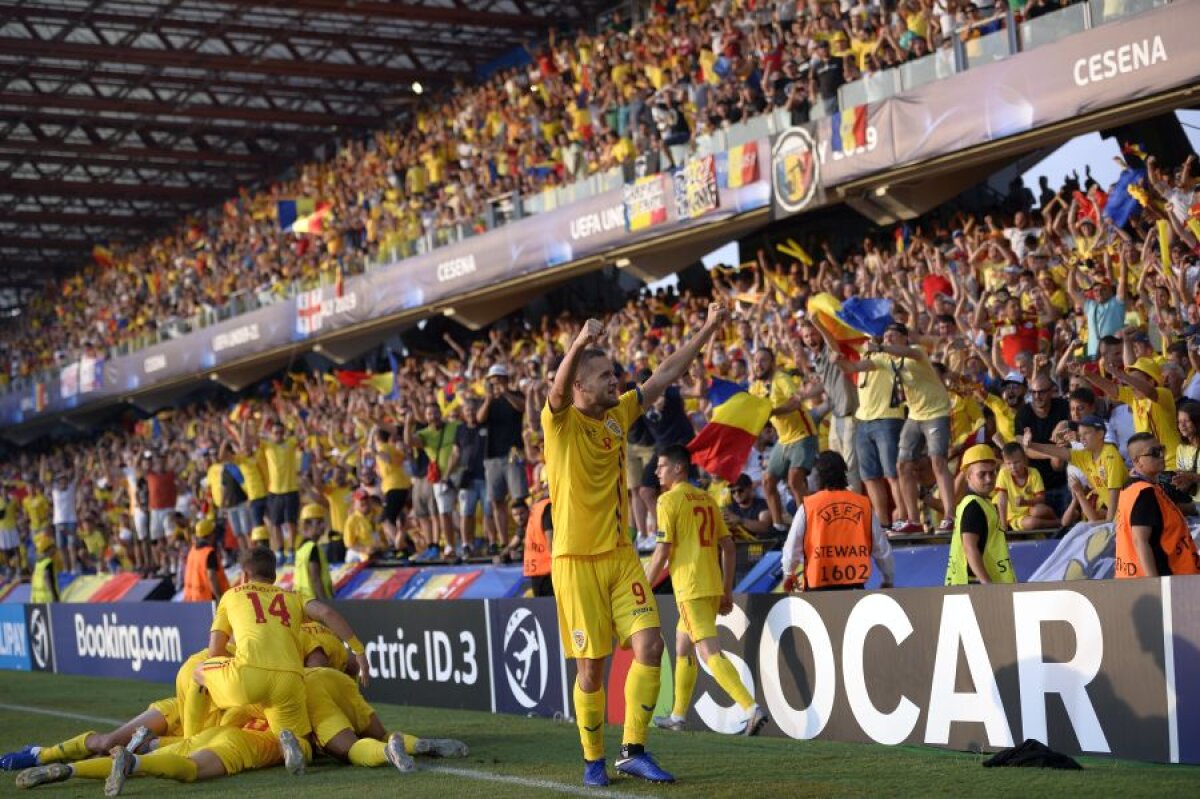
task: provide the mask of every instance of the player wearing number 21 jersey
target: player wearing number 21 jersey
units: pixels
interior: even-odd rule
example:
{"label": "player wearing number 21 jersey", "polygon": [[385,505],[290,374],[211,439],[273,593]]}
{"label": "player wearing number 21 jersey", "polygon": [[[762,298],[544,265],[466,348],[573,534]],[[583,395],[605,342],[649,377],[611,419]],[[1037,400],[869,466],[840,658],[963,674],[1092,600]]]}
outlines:
{"label": "player wearing number 21 jersey", "polygon": [[647,570],[647,578],[653,584],[669,562],[672,583],[680,616],[676,637],[675,701],[671,716],[654,718],[657,727],[674,730],[682,730],[698,674],[695,655],[698,651],[719,685],[746,714],[741,726],[733,730],[749,735],[756,735],[768,721],[767,716],[755,702],[732,663],[721,652],[716,627],[717,614],[731,611],[735,551],[729,531],[715,502],[709,493],[689,484],[690,454],[685,447],[676,445],[666,448],[658,458],[656,474],[664,490],[657,503],[658,544]]}
{"label": "player wearing number 21 jersey", "polygon": [[674,782],[674,777],[660,767],[643,747],[659,690],[662,644],[657,606],[631,543],[625,466],[627,434],[645,406],[653,403],[680,377],[723,323],[726,313],[720,305],[713,304],[704,327],[665,359],[641,387],[619,394],[618,370],[605,352],[595,346],[605,333],[600,321],[589,318],[571,345],[557,371],[541,415],[554,532],[552,572],[563,649],[578,662],[573,701],[585,760],[584,785],[609,785],[604,754],[603,729],[605,713],[604,667],[615,636],[622,647],[632,647],[634,658],[625,681],[625,718],[621,756],[616,770],[654,782]]}
{"label": "player wearing number 21 jersey", "polygon": [[[342,615],[315,599],[304,603],[298,594],[275,587],[275,557],[267,550],[251,550],[242,559],[243,581],[221,597],[210,633],[209,656],[195,671],[196,682],[206,688],[214,706],[224,709],[253,704],[261,706],[272,733],[279,738],[288,772],[295,774],[303,773],[305,761],[312,757],[307,737],[311,731],[303,676],[305,647],[301,626],[312,619],[321,622],[346,643],[360,664],[359,682],[366,685],[368,669],[363,647]],[[236,643],[236,654],[230,658],[227,649],[231,636]]]}

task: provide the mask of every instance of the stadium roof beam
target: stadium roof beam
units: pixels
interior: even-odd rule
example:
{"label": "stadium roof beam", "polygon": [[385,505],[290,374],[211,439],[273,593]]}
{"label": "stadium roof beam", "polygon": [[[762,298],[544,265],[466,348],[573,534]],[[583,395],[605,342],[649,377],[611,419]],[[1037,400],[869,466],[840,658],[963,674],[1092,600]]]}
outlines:
{"label": "stadium roof beam", "polygon": [[146,115],[160,115],[206,119],[226,119],[270,124],[284,123],[315,126],[324,125],[342,127],[366,127],[379,123],[378,117],[351,115],[328,114],[259,108],[236,107],[218,104],[189,104],[159,103],[135,100],[121,100],[77,95],[0,92],[0,105],[32,106],[42,109],[56,108],[92,112],[113,112]]}
{"label": "stadium roof beam", "polygon": [[40,237],[0,235],[0,248],[8,247],[35,248],[42,250],[58,251],[91,250],[95,242],[89,239],[66,239],[58,237]]}
{"label": "stadium roof beam", "polygon": [[10,194],[19,197],[53,196],[74,197],[115,197],[171,200],[186,205],[198,205],[227,196],[226,190],[203,187],[151,185],[114,183],[110,181],[77,181],[19,178],[0,178],[0,194]]}
{"label": "stadium roof beam", "polygon": [[122,146],[101,144],[78,144],[53,140],[52,136],[39,141],[17,140],[0,138],[0,153],[7,151],[25,152],[38,154],[51,153],[73,153],[82,156],[98,156],[103,155],[120,156],[134,161],[153,160],[217,163],[250,165],[259,167],[260,171],[264,160],[263,156],[214,150],[196,150]]}
{"label": "stadium roof beam", "polygon": [[[475,10],[468,7],[450,7],[387,2],[375,0],[288,0],[286,7],[292,10],[375,18],[490,28],[504,28],[519,31],[546,30],[563,22],[579,21],[570,19],[564,14],[540,17],[521,14]],[[260,0],[216,0],[222,4],[260,9],[274,5]]]}
{"label": "stadium roof beam", "polygon": [[198,120],[191,122],[181,122],[141,116],[126,116],[122,117],[102,116],[83,117],[73,114],[44,111],[37,108],[0,108],[0,120],[77,127],[81,129],[100,129],[173,132],[188,135],[204,133],[213,135],[267,139],[317,141],[328,138],[320,131],[301,128],[297,129],[285,128],[275,129],[245,125],[214,124],[211,120]]}
{"label": "stadium roof beam", "polygon": [[174,215],[153,216],[148,214],[108,215],[90,213],[51,211],[12,211],[3,213],[5,221],[26,225],[52,224],[70,227],[104,227],[123,228],[130,227],[139,228],[158,227],[168,224],[177,219]]}
{"label": "stadium roof beam", "polygon": [[[268,93],[272,96],[284,99],[325,100],[332,102],[357,102],[369,107],[377,106],[378,93],[354,88],[341,83],[318,79],[318,83],[304,84],[281,82],[277,80],[237,80],[223,76],[206,73],[199,75],[185,75],[167,74],[162,70],[144,71],[120,71],[98,67],[89,70],[89,84],[144,87],[148,90],[178,91],[190,89]],[[55,81],[61,85],[74,85],[80,75],[80,69],[48,64],[34,63],[25,68],[25,81]],[[299,75],[294,79],[307,79],[309,76]],[[4,56],[0,52],[0,65]]]}
{"label": "stadium roof beam", "polygon": [[[265,19],[263,24],[250,24],[246,22],[220,21],[165,16],[154,20],[147,28],[148,18],[134,14],[127,14],[25,6],[6,11],[6,16],[27,23],[74,24],[83,22],[103,26],[132,26],[138,30],[156,34],[171,32],[189,33],[210,36],[264,37],[285,45],[292,41],[327,42],[349,51],[360,45],[396,48],[418,46],[455,52],[455,42],[443,42],[426,38],[411,38],[421,26],[416,24],[406,29],[393,28],[398,36],[381,35],[382,26],[366,32],[358,29],[326,30],[309,24],[299,31],[281,28],[278,23],[288,21],[288,16]],[[501,52],[504,45],[493,43],[479,43],[483,50]]]}
{"label": "stadium roof beam", "polygon": [[385,84],[393,86],[417,80],[427,81],[435,78],[428,71],[393,67],[251,57],[243,55],[189,52],[74,42],[49,42],[20,37],[0,36],[0,51],[42,57],[51,54],[56,58],[74,58],[91,62],[116,62],[165,67],[182,64],[209,70],[281,76],[290,76],[300,72],[333,80],[343,80]]}

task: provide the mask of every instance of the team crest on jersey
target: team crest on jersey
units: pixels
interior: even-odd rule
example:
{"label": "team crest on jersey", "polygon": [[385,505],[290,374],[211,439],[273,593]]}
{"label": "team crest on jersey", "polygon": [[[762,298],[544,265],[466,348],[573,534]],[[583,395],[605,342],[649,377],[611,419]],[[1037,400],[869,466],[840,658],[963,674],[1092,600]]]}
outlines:
{"label": "team crest on jersey", "polygon": [[587,640],[586,633],[582,630],[574,630],[572,633],[573,642],[576,649],[581,651],[585,648]]}
{"label": "team crest on jersey", "polygon": [[605,420],[605,427],[615,436],[620,437],[624,435],[622,428],[613,418],[610,417]]}

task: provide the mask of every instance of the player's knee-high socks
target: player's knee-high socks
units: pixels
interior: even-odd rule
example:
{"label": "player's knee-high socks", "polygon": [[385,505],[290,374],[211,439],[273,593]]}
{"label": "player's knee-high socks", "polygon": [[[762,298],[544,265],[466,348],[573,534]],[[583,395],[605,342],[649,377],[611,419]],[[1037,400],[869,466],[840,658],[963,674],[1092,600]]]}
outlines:
{"label": "player's knee-high socks", "polygon": [[361,739],[351,746],[348,755],[350,762],[354,765],[368,767],[376,767],[384,765],[388,762],[386,756],[384,742],[373,739]]}
{"label": "player's knee-high socks", "polygon": [[603,688],[593,693],[584,693],[576,682],[573,692],[573,699],[582,746],[585,760],[597,760],[604,756],[603,730],[605,717],[605,692]]}
{"label": "player's knee-high socks", "polygon": [[685,718],[692,698],[699,671],[695,656],[679,656],[676,661],[674,680],[674,703],[672,711],[672,715],[677,718]]}
{"label": "player's knee-high socks", "polygon": [[411,735],[402,733],[405,751],[408,755],[416,755],[416,746],[419,739],[418,736]]}
{"label": "player's knee-high socks", "polygon": [[111,757],[101,757],[80,761],[71,765],[72,776],[79,778],[105,780],[110,774],[113,762]]}
{"label": "player's knee-high socks", "polygon": [[182,733],[184,738],[195,736],[204,730],[211,707],[208,692],[193,681],[188,681],[181,716]]}
{"label": "player's knee-high socks", "polygon": [[754,705],[754,700],[744,685],[739,674],[733,664],[725,658],[723,654],[718,652],[708,659],[706,663],[714,678],[720,686],[743,710],[747,710]]}
{"label": "player's knee-high socks", "polygon": [[648,726],[650,722],[657,702],[660,685],[661,669],[657,666],[650,666],[634,661],[631,666],[625,682],[625,719],[622,743],[644,745]]}
{"label": "player's knee-high socks", "polygon": [[90,757],[92,753],[87,748],[86,741],[89,736],[94,735],[95,731],[88,731],[53,746],[42,748],[38,753],[38,762],[42,764],[77,761]]}

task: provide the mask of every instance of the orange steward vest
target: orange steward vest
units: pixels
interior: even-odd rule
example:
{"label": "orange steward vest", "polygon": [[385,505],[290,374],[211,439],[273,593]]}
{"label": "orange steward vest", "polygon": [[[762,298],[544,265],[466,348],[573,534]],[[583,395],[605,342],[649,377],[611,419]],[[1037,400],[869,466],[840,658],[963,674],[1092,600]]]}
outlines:
{"label": "orange steward vest", "polygon": [[809,589],[841,585],[861,585],[869,579],[871,567],[870,562],[872,544],[871,532],[873,516],[870,502],[865,496],[846,490],[823,490],[805,497],[803,503],[806,516],[806,529],[804,543],[804,585]]}
{"label": "orange steward vest", "polygon": [[[185,566],[184,581],[184,601],[191,602],[213,601],[216,597],[208,575],[207,562],[208,556],[213,550],[213,546],[194,546],[189,552]],[[219,587],[222,593],[228,591],[229,586],[220,557],[218,557],[216,571]]]}
{"label": "orange steward vest", "polygon": [[523,566],[523,574],[528,577],[550,575],[551,569],[552,557],[548,540],[544,529],[543,522],[546,510],[550,503],[550,499],[542,499],[535,503],[531,509],[529,521],[525,532]]}
{"label": "orange steward vest", "polygon": [[1181,511],[1156,484],[1137,478],[1124,488],[1119,495],[1115,521],[1116,541],[1115,577],[1120,578],[1146,577],[1145,565],[1140,562],[1134,543],[1131,520],[1132,511],[1137,500],[1143,491],[1150,490],[1154,492],[1163,521],[1163,527],[1157,539],[1150,539],[1151,547],[1165,554],[1166,570],[1160,569],[1163,574],[1200,574],[1200,555]]}

